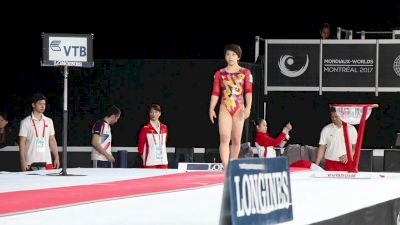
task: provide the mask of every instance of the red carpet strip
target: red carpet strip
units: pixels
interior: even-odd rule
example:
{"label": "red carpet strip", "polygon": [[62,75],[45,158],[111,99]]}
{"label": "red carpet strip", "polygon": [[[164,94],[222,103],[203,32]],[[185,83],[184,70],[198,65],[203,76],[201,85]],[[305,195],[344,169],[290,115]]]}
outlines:
{"label": "red carpet strip", "polygon": [[33,210],[34,211],[42,209],[95,201],[115,198],[130,197],[173,191],[204,187],[212,185],[223,184],[224,177],[223,173],[207,172],[191,172],[189,173],[183,173],[152,177],[95,184],[66,187],[51,188],[0,193],[0,216],[4,216],[4,214],[9,214],[20,213]]}

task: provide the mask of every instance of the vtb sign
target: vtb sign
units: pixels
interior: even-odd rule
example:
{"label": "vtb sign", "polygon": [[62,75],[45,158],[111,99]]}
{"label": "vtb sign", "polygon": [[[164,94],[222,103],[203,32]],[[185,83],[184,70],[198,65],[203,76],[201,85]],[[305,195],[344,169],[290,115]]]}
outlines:
{"label": "vtb sign", "polygon": [[56,61],[77,61],[82,62],[87,61],[87,38],[71,37],[49,37],[49,60]]}
{"label": "vtb sign", "polygon": [[62,66],[85,67],[94,67],[93,56],[93,34],[55,34],[43,33],[43,51],[42,66]]}

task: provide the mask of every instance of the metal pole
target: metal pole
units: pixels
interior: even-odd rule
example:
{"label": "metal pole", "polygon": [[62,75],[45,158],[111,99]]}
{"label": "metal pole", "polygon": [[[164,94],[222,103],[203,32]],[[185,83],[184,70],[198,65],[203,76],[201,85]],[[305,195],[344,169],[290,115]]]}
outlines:
{"label": "metal pole", "polygon": [[379,90],[379,39],[377,39],[376,42],[376,51],[375,68],[375,96],[378,96]]}
{"label": "metal pole", "polygon": [[400,30],[392,30],[392,38],[395,39],[400,39]]}
{"label": "metal pole", "polygon": [[259,55],[259,44],[260,38],[261,37],[257,36],[255,38],[255,58],[254,62],[256,63]]}
{"label": "metal pole", "polygon": [[264,53],[265,51],[264,58],[264,95],[267,95],[268,91],[267,85],[268,87],[268,78],[267,74],[268,64],[267,66],[268,60],[268,40],[266,39],[264,39],[264,46],[265,50]]}
{"label": "metal pole", "polygon": [[341,38],[341,27],[337,27],[337,39],[340,40]]}
{"label": "metal pole", "polygon": [[67,171],[67,140],[68,134],[67,136],[68,126],[67,128],[68,120],[68,102],[67,104],[68,98],[68,66],[64,66],[64,89],[63,108],[63,147],[62,152],[63,150],[62,170],[61,175],[68,175],[66,169]]}
{"label": "metal pole", "polygon": [[266,109],[267,105],[265,104],[267,104],[265,100],[264,99],[264,104],[263,113],[263,117],[265,120],[266,116]]}
{"label": "metal pole", "polygon": [[366,32],[365,31],[361,31],[361,39],[364,40],[366,35]]}
{"label": "metal pole", "polygon": [[321,39],[320,44],[319,61],[319,95],[322,95],[322,78],[323,62],[323,45],[324,47],[323,42],[325,41]]}

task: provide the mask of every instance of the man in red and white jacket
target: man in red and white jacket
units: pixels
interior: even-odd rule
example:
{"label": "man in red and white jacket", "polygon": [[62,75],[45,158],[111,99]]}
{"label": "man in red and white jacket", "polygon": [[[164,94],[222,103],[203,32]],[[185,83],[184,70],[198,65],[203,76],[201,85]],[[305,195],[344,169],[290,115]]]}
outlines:
{"label": "man in red and white jacket", "polygon": [[152,104],[149,109],[149,114],[150,120],[147,124],[142,127],[139,135],[138,146],[138,150],[143,162],[143,168],[155,168],[168,169],[168,163],[166,146],[168,135],[168,130],[167,126],[159,121],[159,117],[161,116],[161,107],[156,104]]}

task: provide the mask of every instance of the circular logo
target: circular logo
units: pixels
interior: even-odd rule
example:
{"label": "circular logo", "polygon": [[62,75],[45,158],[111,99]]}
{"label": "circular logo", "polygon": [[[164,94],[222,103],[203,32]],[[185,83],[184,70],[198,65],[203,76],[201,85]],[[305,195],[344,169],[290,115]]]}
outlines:
{"label": "circular logo", "polygon": [[400,76],[400,55],[398,56],[396,56],[398,57],[394,60],[393,65],[394,72],[399,76]]}
{"label": "circular logo", "polygon": [[295,64],[295,60],[293,56],[291,55],[282,55],[278,63],[279,68],[282,74],[289,77],[297,77],[301,75],[307,70],[309,61],[308,55],[306,55],[306,63],[298,70],[291,70],[286,66],[293,66],[291,65]]}

